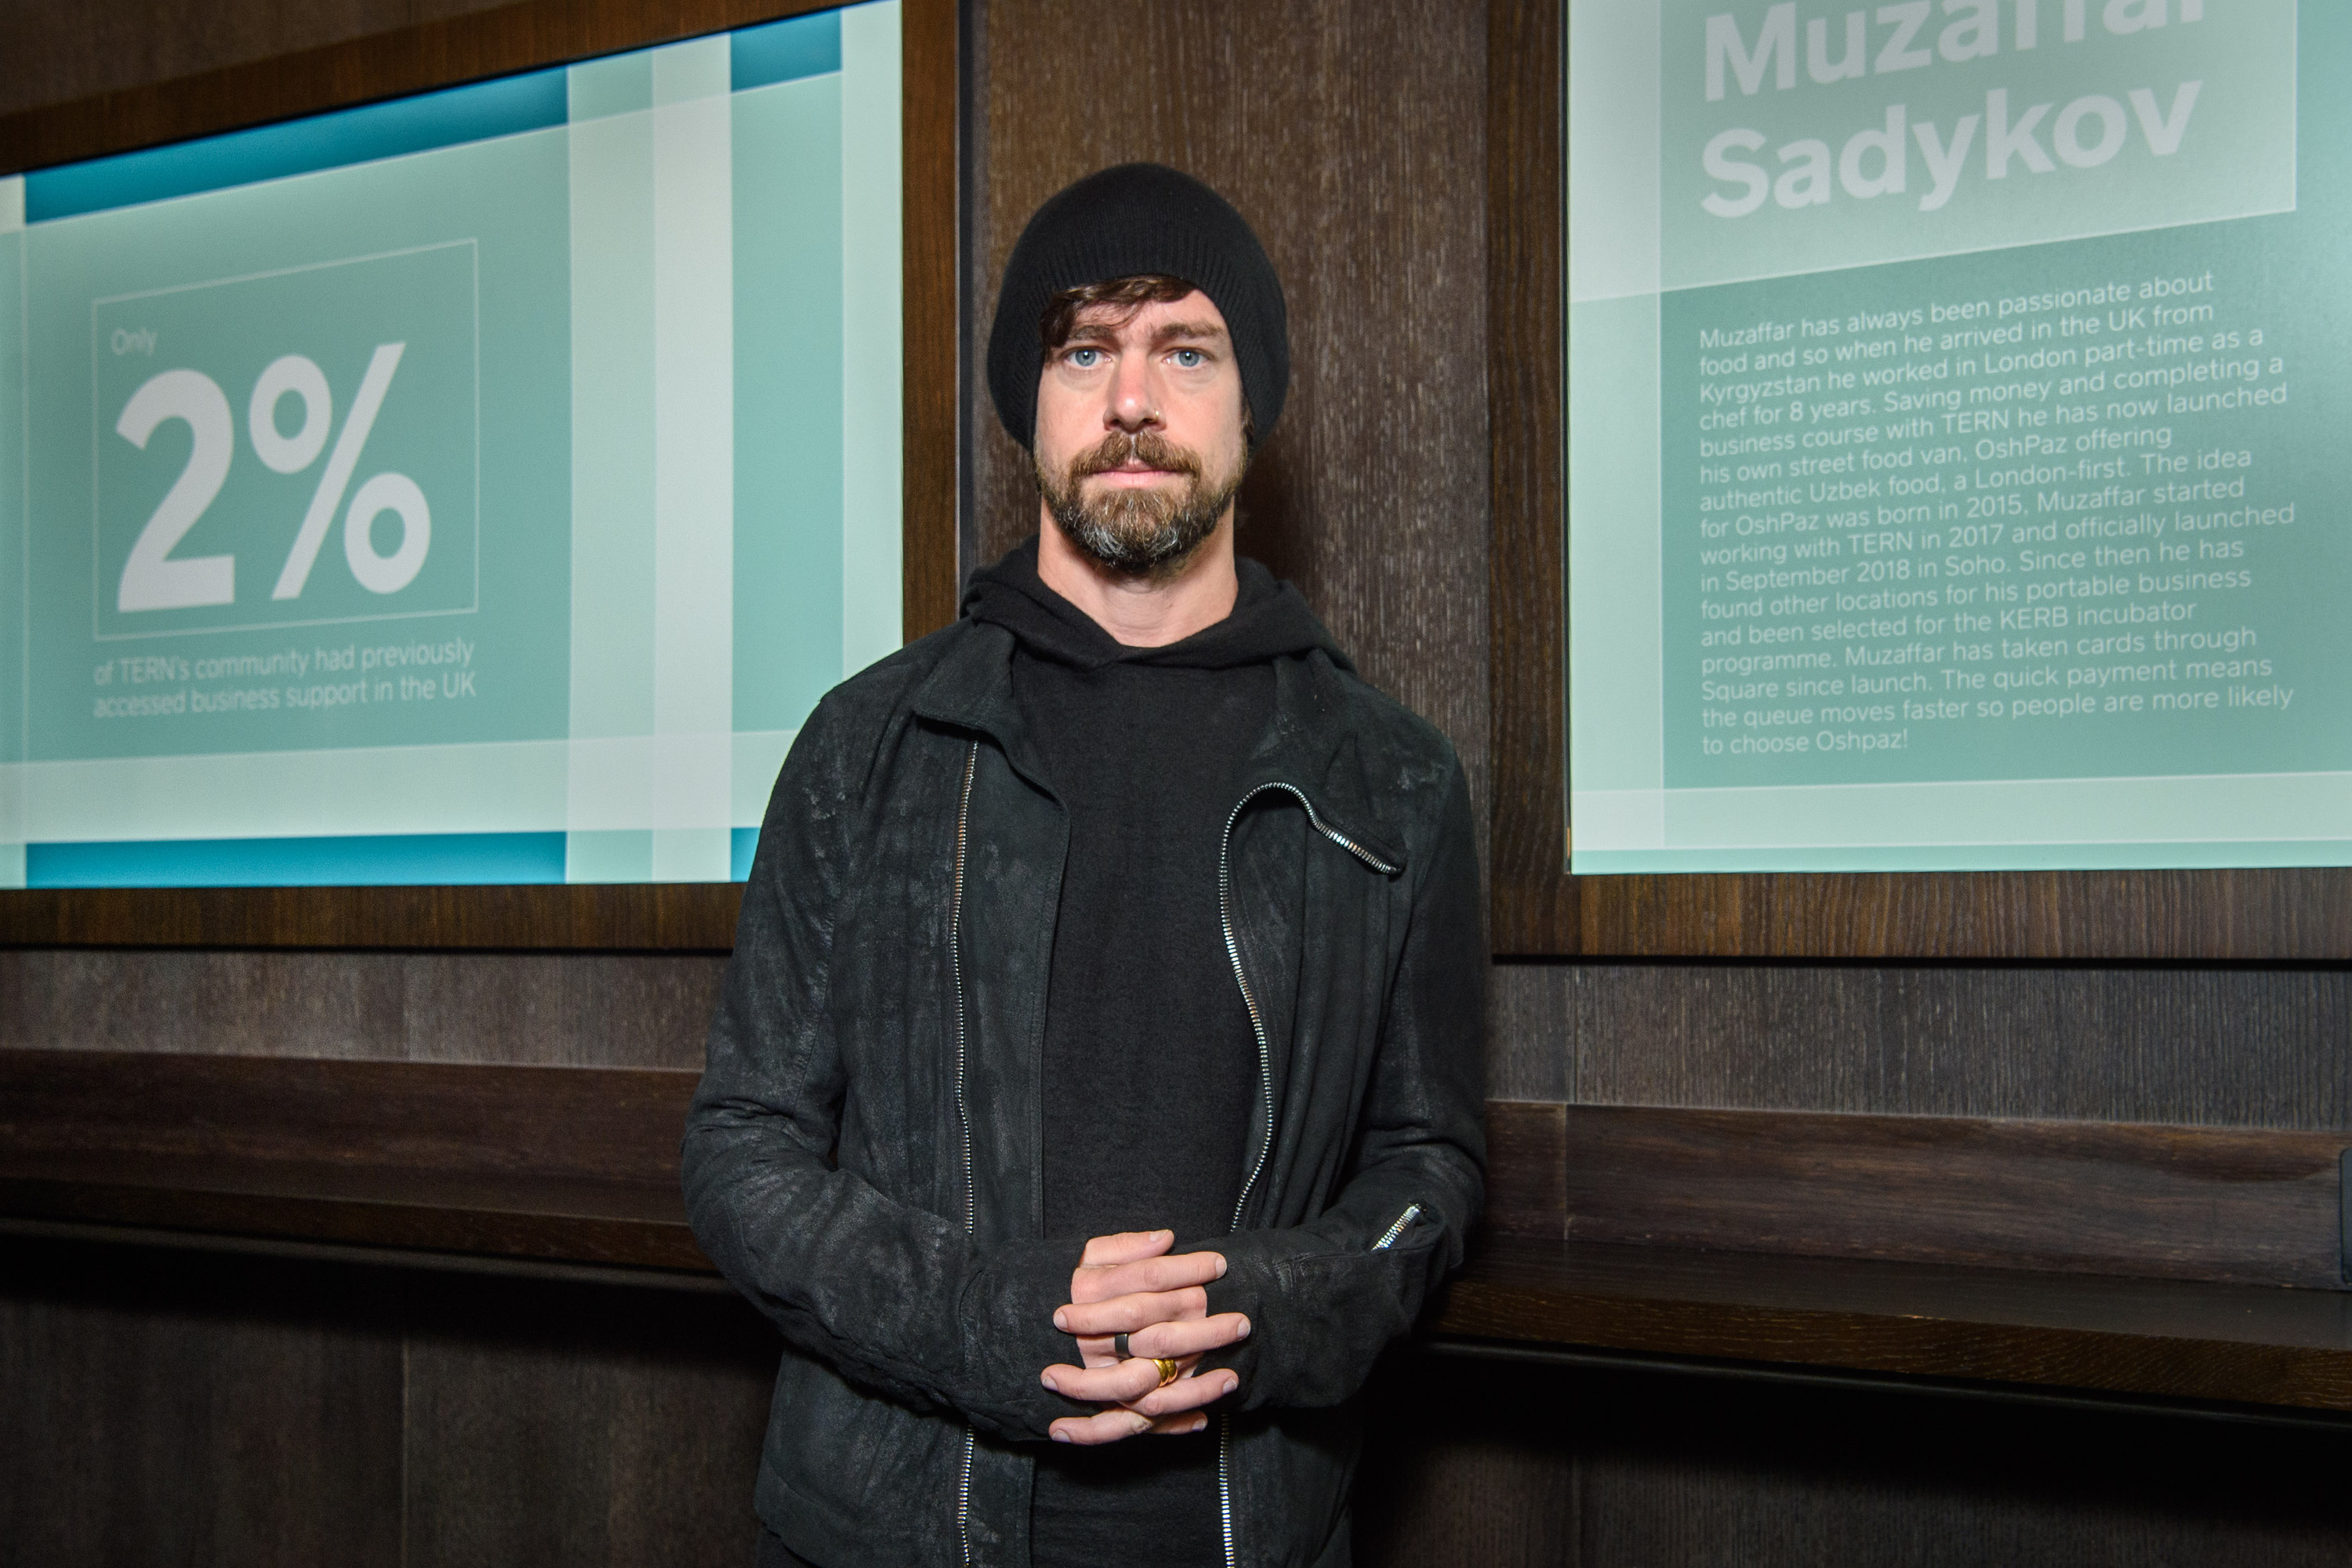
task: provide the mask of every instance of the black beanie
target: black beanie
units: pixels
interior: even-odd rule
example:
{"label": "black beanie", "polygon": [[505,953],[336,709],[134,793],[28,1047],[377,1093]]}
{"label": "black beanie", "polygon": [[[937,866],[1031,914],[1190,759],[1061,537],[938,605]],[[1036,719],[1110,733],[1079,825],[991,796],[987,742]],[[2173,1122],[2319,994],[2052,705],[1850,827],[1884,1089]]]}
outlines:
{"label": "black beanie", "polygon": [[1286,308],[1280,282],[1257,237],[1239,212],[1205,184],[1163,165],[1138,162],[1088,174],[1044,203],[1024,228],[1007,262],[987,350],[987,376],[994,405],[1006,428],[1024,448],[1033,444],[1037,387],[1045,359],[1039,323],[1053,296],[1066,289],[1132,276],[1164,275],[1192,282],[1215,303],[1227,322],[1256,440],[1262,444],[1283,409],[1289,369]]}

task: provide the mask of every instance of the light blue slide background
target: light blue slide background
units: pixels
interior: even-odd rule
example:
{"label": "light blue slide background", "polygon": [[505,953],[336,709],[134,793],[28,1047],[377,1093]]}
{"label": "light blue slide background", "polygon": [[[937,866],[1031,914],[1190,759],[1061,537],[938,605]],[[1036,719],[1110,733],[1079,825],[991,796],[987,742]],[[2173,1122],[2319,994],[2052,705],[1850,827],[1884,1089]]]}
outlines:
{"label": "light blue slide background", "polygon": [[[1570,22],[1569,689],[1570,862],[1577,872],[2334,865],[2352,863],[2351,636],[2336,608],[2352,591],[2352,535],[2333,469],[2347,405],[2339,367],[2352,349],[2352,317],[2335,286],[2352,232],[2352,180],[2332,83],[2352,51],[2352,12],[2284,0],[2168,7],[2169,28],[2110,35],[2095,4],[2084,40],[2063,38],[2063,7],[2043,4],[2039,47],[2020,51],[2004,5],[1999,53],[1822,84],[1813,79],[1801,6],[1790,83],[1704,97],[1706,18],[1729,14],[1751,44],[1775,8],[1765,0],[1571,0]],[[1883,721],[1903,749],[1738,760],[1702,749],[1698,658],[1701,616],[1700,497],[1730,487],[1701,476],[1699,332],[1933,300],[1990,299],[2094,279],[2195,277],[2221,279],[2194,331],[2267,332],[2258,381],[2293,395],[2261,411],[2162,413],[2176,455],[2253,450],[2242,504],[2298,509],[2293,527],[2181,539],[2246,551],[2226,562],[2190,557],[2179,571],[2250,567],[2253,585],[2199,595],[2198,626],[2253,626],[2292,710],[2255,707],[1957,724]],[[1911,144],[1907,191],[1861,201],[1835,177],[1821,204],[1769,201],[1736,220],[1705,215],[1700,198],[1737,188],[1701,175],[1700,145],[1727,127],[1754,127],[1762,145],[1748,156],[1777,178],[1802,163],[1801,138],[1824,137],[1830,152],[1899,102],[1913,127],[1977,117],[1974,148],[1947,204],[1928,210],[1925,161]],[[2190,79],[2202,95],[2175,153],[2154,153],[2137,108],[2125,110],[2123,150],[2103,163],[1990,177],[1985,139],[1996,89],[2014,108],[2146,88],[2162,106]],[[1944,474],[1948,482],[2016,463],[1978,460],[1973,447]],[[1879,642],[1957,641],[1948,605],[1935,605],[1943,629]],[[1947,552],[1921,545],[1912,563],[1931,587]],[[1948,20],[1940,7],[1916,43],[1933,52]],[[1874,68],[1890,30],[1868,22]],[[2145,484],[2137,509],[2169,517]],[[1843,41],[1840,13],[1828,16],[1832,57]],[[1998,655],[1983,669],[2032,667]]]}
{"label": "light blue slide background", "polygon": [[[806,710],[828,686],[899,643],[898,22],[896,0],[0,184],[0,887],[739,879],[746,873],[769,784]],[[322,367],[340,431],[374,342],[409,343],[343,494],[381,470],[406,473],[432,502],[432,546],[415,582],[380,597],[354,584],[338,515],[299,601],[268,592],[329,458],[289,476],[270,472],[249,440],[247,394],[263,363],[300,352]],[[166,420],[142,452],[113,432],[113,418],[144,375],[185,363],[221,386],[236,444],[220,494],[172,550],[172,560],[235,555],[235,605],[124,612],[113,601],[126,549],[192,452],[191,426]],[[451,259],[464,252],[470,300],[435,284],[425,317],[387,317],[404,257]],[[381,556],[403,536],[389,512],[367,534]],[[283,398],[274,423],[294,430],[304,405]],[[449,379],[468,360],[478,391]]]}

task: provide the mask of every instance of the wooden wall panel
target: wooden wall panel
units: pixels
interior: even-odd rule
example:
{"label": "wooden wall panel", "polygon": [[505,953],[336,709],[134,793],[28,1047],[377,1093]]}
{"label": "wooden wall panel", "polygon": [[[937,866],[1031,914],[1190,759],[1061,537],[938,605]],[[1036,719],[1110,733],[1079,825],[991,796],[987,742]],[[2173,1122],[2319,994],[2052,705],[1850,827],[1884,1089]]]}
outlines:
{"label": "wooden wall panel", "polygon": [[1397,1355],[1372,1381],[1372,1426],[1360,1481],[1356,1559],[1367,1568],[1818,1568],[1823,1564],[1902,1564],[1904,1568],[1979,1568],[1985,1564],[2067,1564],[2069,1568],[2315,1568],[2352,1554],[2352,1500],[2334,1480],[2352,1458],[2352,1433],[2266,1430],[2227,1422],[1990,1405],[1970,1399],[1794,1383],[1759,1384],[1620,1368],[1491,1363],[1453,1356]]}
{"label": "wooden wall panel", "polygon": [[51,0],[0,0],[0,60],[27,63],[0,72],[0,114],[182,77],[495,6],[506,0],[242,0],[236,5],[186,5],[164,0],[110,0],[104,4],[59,5]]}
{"label": "wooden wall panel", "polygon": [[1398,1353],[1383,1363],[1371,1379],[1366,1450],[1357,1485],[1355,1561],[1362,1568],[1577,1568],[1576,1441],[1585,1426],[1571,1409],[1543,1398],[1560,1380],[1520,1367]]}
{"label": "wooden wall panel", "polygon": [[[1290,314],[1293,371],[1288,405],[1242,489],[1240,548],[1296,582],[1369,679],[1437,722],[1461,752],[1481,804],[1486,787],[1486,552],[1485,7],[1469,0],[1304,0],[1275,6],[1246,0],[1143,0],[1109,15],[1082,0],[973,0],[984,5],[985,187],[978,196],[966,307],[983,342],[1004,258],[1032,211],[1058,188],[1097,168],[1137,158],[1169,163],[1209,181],[1250,217],[1283,279]],[[972,397],[974,535],[982,560],[991,559],[1037,528],[1037,497],[1026,458],[997,425],[982,385]]]}
{"label": "wooden wall panel", "polygon": [[675,1568],[750,1564],[759,1530],[750,1504],[777,1356],[775,1332],[739,1299],[568,1286],[471,1281],[417,1297],[410,1339],[405,1568]]}
{"label": "wooden wall panel", "polygon": [[1576,1413],[1580,1542],[1570,1561],[1591,1568],[1809,1568],[1818,1564],[1902,1564],[1906,1568],[1979,1568],[1985,1564],[2066,1564],[2070,1568],[2299,1568],[2342,1562],[2352,1550],[2352,1500],[2328,1479],[2352,1459],[2352,1436],[2263,1430],[2219,1422],[1988,1405],[1950,1399],[1787,1386],[1745,1386],[1620,1373],[1527,1379],[1527,1394]]}
{"label": "wooden wall panel", "polygon": [[1496,1015],[1518,1033],[1489,1051],[1508,1071],[1531,1073],[1547,1059],[1564,1059],[1570,1100],[1591,1102],[2233,1125],[2318,1130],[2352,1129],[2352,974],[2341,969],[1661,963],[1502,964],[1496,978]]}
{"label": "wooden wall panel", "polygon": [[1573,1098],[1574,1027],[1571,1011],[1580,994],[1578,966],[1562,963],[1496,963],[1490,967],[1488,984],[1487,1096],[1496,1100],[1566,1101]]}
{"label": "wooden wall panel", "polygon": [[[1560,1233],[1580,1241],[1957,1264],[1980,1268],[2065,1270],[2148,1278],[2248,1282],[2333,1291],[2344,1284],[2340,1194],[2347,1132],[2030,1120],[1595,1106],[1524,1107],[1507,1102],[1489,1107],[1490,1131],[1517,1124],[1525,1144],[1551,1112],[1564,1170]],[[1515,1205],[1523,1234],[1546,1234],[1542,1205],[1522,1198]],[[1504,1228],[1502,1195],[1536,1187],[1524,1173],[1494,1184],[1496,1228]]]}
{"label": "wooden wall panel", "polygon": [[724,959],[701,955],[394,953],[217,950],[0,949],[0,1049],[68,1048],[578,1066],[698,1068]]}
{"label": "wooden wall panel", "polygon": [[[2352,957],[2352,875],[2335,868],[1892,873],[1659,874],[1540,879],[1507,867],[1496,889],[1496,951],[1518,956],[1921,961],[2342,963]],[[1497,797],[1498,822],[1509,817],[1507,843],[1533,840],[1532,796],[1523,791]],[[1511,706],[1503,732],[1523,737],[1534,725],[1523,686],[1503,694]],[[1514,742],[1512,778],[1528,772],[1526,748]]]}
{"label": "wooden wall panel", "polygon": [[1533,0],[1493,0],[1489,6],[1489,361],[1492,458],[1490,698],[1496,782],[1491,870],[1494,940],[1501,951],[1580,951],[1526,940],[1559,923],[1565,856],[1567,760],[1563,732],[1565,432],[1560,416],[1564,397],[1561,32],[1567,6]]}
{"label": "wooden wall panel", "polygon": [[756,1531],[750,1500],[777,1352],[773,1330],[734,1297],[499,1279],[378,1268],[11,1238],[0,1240],[0,1563],[54,1568],[181,1568],[189,1563],[405,1568],[749,1564]]}
{"label": "wooden wall panel", "polygon": [[267,1261],[220,1262],[192,1254],[52,1246],[10,1238],[0,1246],[0,1563],[67,1568],[175,1568],[194,1563],[299,1568],[328,1563],[367,1568],[399,1567],[402,1357],[398,1330],[373,1293],[374,1271],[334,1272]]}

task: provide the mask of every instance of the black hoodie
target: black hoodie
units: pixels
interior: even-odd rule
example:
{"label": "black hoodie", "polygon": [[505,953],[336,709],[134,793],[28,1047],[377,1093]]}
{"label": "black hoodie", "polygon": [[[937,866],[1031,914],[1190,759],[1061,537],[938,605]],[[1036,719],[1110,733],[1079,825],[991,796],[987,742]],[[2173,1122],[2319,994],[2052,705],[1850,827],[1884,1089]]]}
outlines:
{"label": "black hoodie", "polygon": [[[1045,1236],[1079,1239],[1118,1231],[1173,1228],[1179,1251],[1227,1234],[1244,1178],[1258,1069],[1255,1037],[1223,941],[1217,879],[1223,830],[1251,754],[1272,719],[1276,659],[1319,647],[1350,668],[1297,590],[1252,561],[1239,561],[1240,592],[1229,617],[1171,646],[1128,648],[1038,577],[1034,537],[973,577],[963,609],[1014,634],[1013,693],[1034,735],[1046,781],[1066,815],[1069,838],[1050,969],[1041,1086]],[[1096,1449],[1054,1446],[1039,1457],[1033,1506],[1033,1562],[1040,1568],[1222,1563],[1213,1442],[1208,1434],[1179,1438],[1146,1436]]]}

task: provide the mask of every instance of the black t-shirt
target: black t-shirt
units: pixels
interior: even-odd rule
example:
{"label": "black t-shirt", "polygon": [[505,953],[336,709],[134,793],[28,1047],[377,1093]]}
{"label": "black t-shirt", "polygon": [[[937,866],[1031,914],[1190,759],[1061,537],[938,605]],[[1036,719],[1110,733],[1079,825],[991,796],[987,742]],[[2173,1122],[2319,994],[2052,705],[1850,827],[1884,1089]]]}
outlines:
{"label": "black t-shirt", "polygon": [[[1013,693],[1070,831],[1049,979],[1041,1089],[1045,1234],[1076,1240],[1118,1231],[1173,1228],[1180,1251],[1228,1234],[1253,1147],[1259,1048],[1224,947],[1217,877],[1224,829],[1273,711],[1276,658],[1330,643],[1295,590],[1244,561],[1240,595],[1228,619],[1164,649],[1126,649],[1036,577],[1034,542],[976,577],[966,608],[1014,631]],[[1032,1514],[1033,1560],[1040,1568],[1212,1568],[1223,1559],[1213,1425],[1199,1435],[1139,1437],[1097,1448],[1049,1444],[1038,1455]]]}

